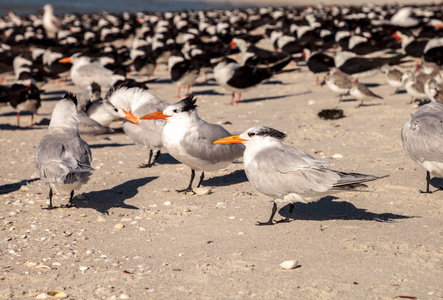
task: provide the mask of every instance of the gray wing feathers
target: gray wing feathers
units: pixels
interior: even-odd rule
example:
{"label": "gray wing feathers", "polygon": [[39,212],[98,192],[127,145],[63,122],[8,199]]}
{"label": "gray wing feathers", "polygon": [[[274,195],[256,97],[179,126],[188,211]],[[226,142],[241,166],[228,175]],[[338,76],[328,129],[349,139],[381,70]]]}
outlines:
{"label": "gray wing feathers", "polygon": [[86,183],[94,169],[90,166],[92,158],[90,150],[87,144],[82,139],[69,139],[61,134],[51,134],[43,137],[43,138],[37,148],[35,159],[37,170],[41,179],[45,182],[49,183],[53,182],[72,183],[71,181],[81,181]]}
{"label": "gray wing feathers", "polygon": [[199,125],[193,133],[189,135],[190,136],[182,141],[183,145],[190,155],[196,157],[214,164],[220,161],[233,161],[242,156],[245,148],[245,146],[241,144],[213,144],[214,141],[231,135],[228,131],[221,126],[216,124],[211,124],[201,120],[204,123]]}
{"label": "gray wing feathers", "polygon": [[[336,172],[322,167],[322,162],[316,160],[304,152],[293,147],[291,151],[286,151],[290,149],[284,149],[264,150],[257,154],[253,162],[248,166],[247,173],[248,178],[253,177],[252,181],[257,189],[267,195],[274,196],[279,196],[291,193],[303,194],[311,191],[320,192],[324,192],[332,188],[335,183],[341,178]],[[303,154],[302,157],[293,152],[299,152]],[[315,162],[314,165],[309,162]]]}
{"label": "gray wing feathers", "polygon": [[443,105],[436,103],[429,103],[418,110],[414,115],[410,117],[404,125],[401,134],[404,148],[410,157],[419,162],[428,161],[435,161],[439,162],[443,161]]}

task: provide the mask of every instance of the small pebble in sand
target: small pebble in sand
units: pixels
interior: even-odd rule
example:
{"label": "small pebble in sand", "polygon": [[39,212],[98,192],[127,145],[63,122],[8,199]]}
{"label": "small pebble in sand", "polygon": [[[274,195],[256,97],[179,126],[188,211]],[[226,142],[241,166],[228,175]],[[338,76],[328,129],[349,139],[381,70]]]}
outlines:
{"label": "small pebble in sand", "polygon": [[120,295],[120,299],[128,299],[131,297],[127,294],[124,293]]}
{"label": "small pebble in sand", "polygon": [[343,158],[343,155],[337,153],[333,155],[332,158],[335,159],[339,159]]}
{"label": "small pebble in sand", "polygon": [[116,223],[118,224],[114,225],[114,229],[121,229],[125,227],[122,223]]}
{"label": "small pebble in sand", "polygon": [[208,195],[212,193],[212,190],[209,188],[195,188],[194,190],[195,194],[199,196]]}
{"label": "small pebble in sand", "polygon": [[282,262],[280,265],[283,269],[288,270],[293,269],[299,266],[297,260],[289,260]]}
{"label": "small pebble in sand", "polygon": [[86,273],[84,272],[89,268],[86,266],[80,266],[79,268],[82,273]]}
{"label": "small pebble in sand", "polygon": [[172,202],[170,201],[165,201],[163,204],[163,205],[168,206],[172,204]]}

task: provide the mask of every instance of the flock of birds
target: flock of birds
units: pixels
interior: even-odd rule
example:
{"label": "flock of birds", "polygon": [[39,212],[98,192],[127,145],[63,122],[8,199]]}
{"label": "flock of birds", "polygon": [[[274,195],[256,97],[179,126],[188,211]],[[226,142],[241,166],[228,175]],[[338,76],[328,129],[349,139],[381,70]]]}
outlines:
{"label": "flock of birds", "polygon": [[[247,177],[256,189],[274,200],[271,217],[260,225],[272,225],[278,202],[290,202],[290,212],[284,220],[288,222],[296,201],[312,201],[320,196],[339,191],[358,190],[366,182],[384,178],[370,175],[337,171],[328,168],[327,163],[316,159],[300,149],[284,144],[285,133],[265,126],[251,127],[242,134],[233,136],[222,126],[205,122],[197,113],[196,95],[189,93],[197,77],[212,73],[217,83],[232,94],[231,103],[240,102],[242,93],[281,72],[289,72],[287,66],[304,60],[308,69],[317,75],[326,74],[323,83],[341,98],[349,95],[362,102],[380,97],[358,79],[382,72],[396,92],[404,88],[414,101],[419,100],[421,106],[402,127],[402,139],[406,153],[427,171],[427,193],[431,175],[443,178],[443,96],[440,91],[443,84],[443,12],[438,5],[399,7],[394,5],[351,7],[326,6],[295,8],[259,8],[240,10],[217,10],[156,13],[88,14],[67,14],[55,16],[52,6],[48,4],[36,15],[20,16],[10,13],[0,19],[0,64],[3,72],[14,72],[15,84],[0,86],[0,103],[14,107],[17,111],[17,127],[20,112],[28,111],[34,114],[41,105],[40,88],[50,80],[60,80],[69,76],[74,85],[83,91],[77,95],[68,92],[55,106],[49,126],[49,133],[43,137],[36,151],[35,161],[39,177],[49,186],[49,208],[53,208],[52,203],[53,192],[70,192],[70,205],[75,191],[86,183],[93,172],[91,151],[80,135],[123,132],[137,145],[150,151],[148,163],[140,167],[152,167],[162,149],[192,170],[189,186],[177,192],[191,192],[196,171],[202,171],[197,187],[201,185],[205,172],[223,168],[242,156]],[[160,64],[166,64],[172,81],[177,84],[179,102],[172,104],[164,102],[148,91],[147,84]],[[406,71],[395,66],[417,60],[416,69]],[[267,38],[275,49],[269,50],[259,46],[259,41]],[[125,120],[121,129],[110,126],[114,121]],[[181,87],[187,88],[188,93],[182,100]]]}

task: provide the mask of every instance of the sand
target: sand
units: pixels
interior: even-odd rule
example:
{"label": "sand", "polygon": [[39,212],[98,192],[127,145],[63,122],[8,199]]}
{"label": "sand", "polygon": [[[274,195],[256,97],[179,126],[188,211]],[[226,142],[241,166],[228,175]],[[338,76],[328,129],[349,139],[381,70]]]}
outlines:
{"label": "sand", "polygon": [[[302,63],[298,66],[292,64],[267,82],[243,94],[243,101],[238,105],[229,106],[230,96],[211,79],[205,84],[201,77],[192,90],[198,94],[198,114],[207,121],[222,124],[230,131],[239,132],[258,124],[270,126],[288,134],[286,142],[330,163],[332,168],[390,177],[369,183],[368,192],[335,194],[307,204],[297,203],[291,222],[269,226],[256,226],[256,222],[268,220],[272,205],[269,198],[257,192],[247,180],[241,160],[218,172],[209,172],[203,184],[213,192],[208,195],[184,195],[174,191],[188,185],[190,169],[163,152],[157,165],[149,169],[138,169],[138,165],[147,161],[148,153],[135,145],[123,134],[99,138],[85,137],[92,149],[95,173],[74,199],[75,208],[42,209],[48,205],[48,189],[37,177],[33,160],[37,143],[47,132],[47,121],[57,100],[67,91],[80,92],[70,83],[47,83],[34,128],[15,128],[15,112],[9,107],[1,109],[0,144],[2,154],[0,182],[0,267],[0,299],[25,299],[39,297],[49,291],[63,291],[71,299],[413,299],[441,299],[443,295],[443,245],[442,190],[425,195],[425,171],[415,165],[403,150],[400,135],[401,126],[416,109],[405,92],[395,95],[381,74],[360,81],[371,84],[373,91],[385,98],[357,109],[358,102],[349,98],[341,103],[328,88],[315,85],[315,77]],[[155,76],[159,79],[149,86],[152,93],[167,102],[176,102],[176,88],[164,66]],[[342,108],[346,117],[338,120],[321,120],[316,116],[319,111],[328,108]],[[298,260],[297,268],[285,271],[279,265],[285,260]],[[68,195],[55,195],[54,205],[67,204]],[[280,207],[275,219],[286,216],[288,206]],[[432,192],[443,185],[442,180],[434,178]],[[21,117],[22,126],[29,124],[30,115]],[[5,83],[12,83],[12,75],[7,75]],[[413,62],[403,68],[413,68]]]}

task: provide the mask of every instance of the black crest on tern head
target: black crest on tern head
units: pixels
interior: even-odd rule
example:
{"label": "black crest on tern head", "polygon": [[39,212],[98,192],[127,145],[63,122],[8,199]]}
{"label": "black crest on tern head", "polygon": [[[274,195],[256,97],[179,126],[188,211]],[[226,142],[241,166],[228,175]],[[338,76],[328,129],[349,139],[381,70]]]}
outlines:
{"label": "black crest on tern head", "polygon": [[182,105],[181,110],[182,112],[189,111],[196,109],[197,106],[196,103],[197,98],[195,98],[195,93],[194,95],[193,93],[189,95],[184,99],[179,102]]}
{"label": "black crest on tern head", "polygon": [[77,106],[77,97],[71,92],[67,93],[63,96],[62,100],[63,99],[70,100]]}
{"label": "black crest on tern head", "polygon": [[256,135],[263,136],[268,136],[273,137],[279,140],[283,140],[286,136],[286,134],[282,132],[275,129],[268,127],[264,126],[257,131],[259,132],[256,132]]}

